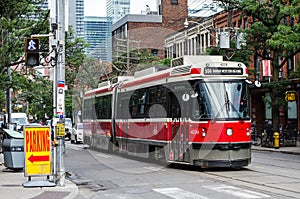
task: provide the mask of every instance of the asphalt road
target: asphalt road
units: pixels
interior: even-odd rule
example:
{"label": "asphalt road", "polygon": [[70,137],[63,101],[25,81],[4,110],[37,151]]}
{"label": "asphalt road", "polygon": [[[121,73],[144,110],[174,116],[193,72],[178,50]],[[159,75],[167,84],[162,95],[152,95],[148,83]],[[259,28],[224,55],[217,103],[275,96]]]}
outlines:
{"label": "asphalt road", "polygon": [[78,185],[79,189],[79,194],[76,199],[91,198],[123,198],[121,199],[133,198],[144,199],[163,198],[186,199],[184,198],[217,199],[270,198],[281,199],[300,198],[300,156],[270,152],[253,151],[252,156],[252,165],[238,170],[234,169],[202,169],[197,167],[174,165],[164,165],[123,157],[119,155],[105,153],[86,149],[81,145],[70,144],[68,141],[66,144],[65,165],[67,171],[70,179]]}

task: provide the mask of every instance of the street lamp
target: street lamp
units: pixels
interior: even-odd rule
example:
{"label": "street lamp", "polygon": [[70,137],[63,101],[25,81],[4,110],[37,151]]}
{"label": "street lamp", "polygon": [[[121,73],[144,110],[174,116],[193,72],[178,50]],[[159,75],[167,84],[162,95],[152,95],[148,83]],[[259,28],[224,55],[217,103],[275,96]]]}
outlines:
{"label": "street lamp", "polygon": [[189,21],[186,19],[185,18],[184,27],[184,28],[188,28],[190,23],[193,23],[199,25],[204,29],[208,31],[208,32],[212,37],[216,38],[216,36],[211,33],[210,34],[210,30],[202,24],[198,22],[194,21]]}
{"label": "street lamp", "polygon": [[[189,21],[186,19],[184,23],[184,27],[188,29],[189,23],[193,23],[198,25],[202,27],[204,29],[208,31],[208,35],[209,34],[218,41],[216,41],[218,49],[220,50],[221,49],[225,50],[224,55],[227,59],[228,60],[229,60],[233,57],[237,50],[241,49],[241,46],[245,44],[244,36],[242,33],[238,33],[236,29],[237,28],[228,27],[221,30],[212,29],[217,32],[215,33],[218,35],[213,35],[207,27],[206,27],[201,23],[194,21]],[[230,41],[232,37],[232,32],[235,32],[234,37],[236,45],[236,47],[234,48],[230,48]]]}

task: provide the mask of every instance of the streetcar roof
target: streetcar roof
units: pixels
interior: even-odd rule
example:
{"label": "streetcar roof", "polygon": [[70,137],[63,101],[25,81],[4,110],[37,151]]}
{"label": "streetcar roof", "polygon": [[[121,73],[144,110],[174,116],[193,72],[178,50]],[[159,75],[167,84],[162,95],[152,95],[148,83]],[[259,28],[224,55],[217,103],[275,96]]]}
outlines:
{"label": "streetcar roof", "polygon": [[156,83],[154,84],[158,84],[166,82],[166,79],[174,79],[171,81],[176,81],[175,77],[179,80],[187,76],[192,79],[197,78],[207,79],[216,78],[224,78],[228,79],[233,78],[245,78],[249,75],[246,67],[243,63],[239,62],[228,61],[224,61],[222,56],[205,56],[185,56],[173,59],[171,62],[172,67],[168,68],[164,67],[154,67],[145,69],[141,71],[137,71],[133,76],[125,76],[117,77],[111,81],[100,83],[98,88],[88,91],[85,94],[86,97],[96,95],[103,93],[112,92],[115,86],[118,84],[119,88],[123,88],[140,85],[145,83],[150,85],[152,81]]}

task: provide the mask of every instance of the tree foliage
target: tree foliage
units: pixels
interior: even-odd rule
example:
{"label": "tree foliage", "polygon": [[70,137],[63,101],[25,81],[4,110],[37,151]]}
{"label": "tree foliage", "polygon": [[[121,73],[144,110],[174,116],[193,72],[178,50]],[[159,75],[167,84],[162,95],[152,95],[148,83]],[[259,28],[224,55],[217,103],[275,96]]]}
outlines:
{"label": "tree foliage", "polygon": [[251,18],[249,26],[245,31],[247,35],[247,43],[258,56],[262,59],[266,59],[270,60],[273,68],[272,73],[272,79],[273,83],[267,86],[271,89],[272,107],[272,112],[273,126],[274,130],[278,130],[279,126],[279,116],[278,103],[282,97],[281,93],[278,92],[278,88],[279,74],[279,69],[283,66],[300,51],[300,26],[299,22],[300,4],[300,0],[274,0],[270,1],[252,0],[245,0],[241,1],[231,0],[221,0],[222,6],[241,10],[244,14],[240,17],[247,16]]}
{"label": "tree foliage", "polygon": [[19,59],[24,56],[24,44],[25,38],[29,37],[34,34],[43,34],[48,33],[49,25],[49,10],[43,10],[40,5],[46,1],[44,0],[2,0],[0,3],[1,8],[0,15],[0,24],[1,30],[0,34],[1,48],[0,47],[1,60],[0,71],[3,75],[6,71],[7,67],[18,64],[25,61]]}
{"label": "tree foliage", "polygon": [[[11,81],[7,74],[7,68],[11,66],[16,69],[23,67],[25,46],[25,39],[33,35],[49,33],[49,10],[42,9],[42,5],[49,0],[1,0],[0,4],[1,8],[0,13],[0,25],[1,29],[0,36],[0,91],[0,105],[4,108],[5,100],[5,90],[12,87],[13,93],[13,97],[12,101],[13,107],[13,111],[24,111],[28,110],[30,115],[36,115],[40,118],[44,118],[44,111],[50,117],[52,117],[53,111],[53,82],[44,79],[35,73],[37,72],[28,68],[22,71],[12,71],[12,76]],[[85,60],[84,49],[87,45],[83,39],[75,38],[74,32],[71,27],[66,34],[65,46],[66,64],[66,84],[71,89],[66,92],[66,112],[70,114],[70,103],[71,99],[70,94],[80,67]],[[40,38],[40,55],[44,57],[49,54],[49,38]],[[23,103],[24,107],[14,105]],[[27,102],[27,108],[24,103],[24,102]]]}
{"label": "tree foliage", "polygon": [[141,63],[144,67],[146,63],[147,64],[158,61],[158,57],[152,55],[150,50],[145,48],[141,48],[143,49],[132,49],[129,54],[129,58],[125,53],[123,56],[121,56],[115,61],[113,63],[115,67],[115,73],[118,75],[131,75],[136,71],[139,69],[144,69],[137,66]]}
{"label": "tree foliage", "polygon": [[[291,58],[295,55],[300,52],[300,23],[299,25],[300,1],[298,0],[274,0],[270,1],[250,0],[237,1],[235,0],[220,0],[225,5],[231,5],[232,7],[243,11],[243,15],[240,17],[247,16],[251,17],[252,21],[250,21],[249,27],[245,31],[247,34],[247,44],[250,45],[257,55],[264,59],[270,59],[274,68],[275,73]],[[273,75],[274,80],[278,80],[278,76]],[[282,61],[279,62],[279,57]]]}
{"label": "tree foliage", "polygon": [[[7,74],[7,68],[11,66],[18,68],[24,61],[24,50],[25,38],[29,37],[34,34],[43,34],[48,32],[49,26],[49,14],[48,10],[43,10],[40,5],[47,1],[45,0],[1,0],[0,5],[0,51],[0,91],[2,91],[0,97],[0,103],[1,107],[4,107],[4,102],[5,90],[11,87],[18,87],[13,89],[15,92],[19,91],[15,89],[25,89],[25,83],[17,86],[13,83],[10,82],[10,79]],[[21,82],[24,80],[18,80],[14,78],[21,78],[20,76],[14,75],[14,71],[12,71],[12,82]]]}
{"label": "tree foliage", "polygon": [[66,32],[65,39],[65,45],[66,73],[66,84],[71,88],[73,88],[73,84],[75,83],[76,75],[77,77],[80,67],[84,62],[87,56],[83,53],[85,49],[88,45],[83,38],[79,38],[75,37],[74,31],[72,27],[70,25],[68,32]]}

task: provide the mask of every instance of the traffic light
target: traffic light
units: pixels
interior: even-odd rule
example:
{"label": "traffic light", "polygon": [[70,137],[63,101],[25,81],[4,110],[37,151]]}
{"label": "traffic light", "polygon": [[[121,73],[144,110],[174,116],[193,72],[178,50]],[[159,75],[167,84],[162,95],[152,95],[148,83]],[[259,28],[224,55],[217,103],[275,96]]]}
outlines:
{"label": "traffic light", "polygon": [[37,38],[26,38],[25,45],[25,65],[28,66],[38,66],[40,64],[39,49],[39,39]]}

